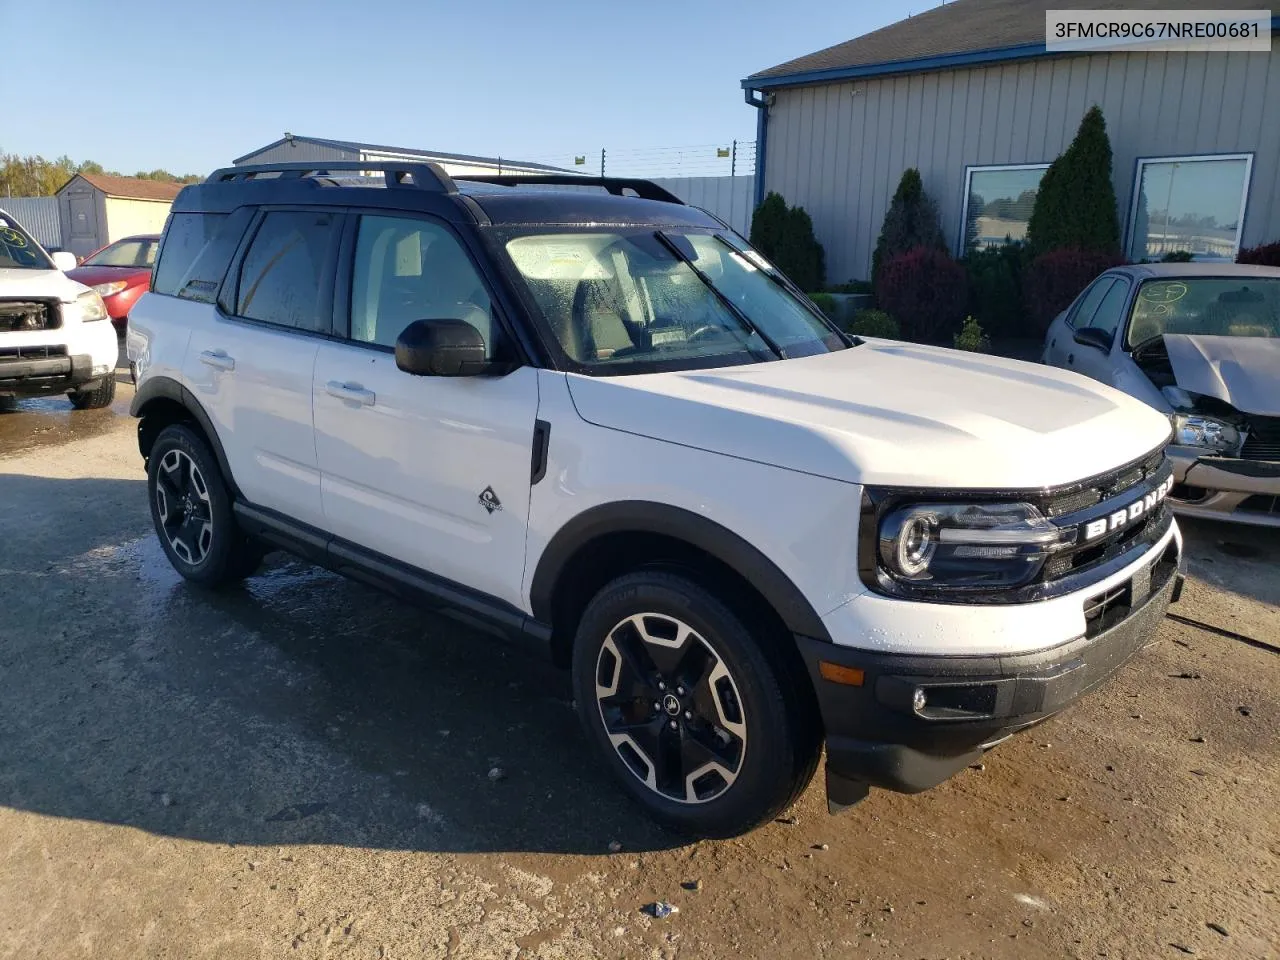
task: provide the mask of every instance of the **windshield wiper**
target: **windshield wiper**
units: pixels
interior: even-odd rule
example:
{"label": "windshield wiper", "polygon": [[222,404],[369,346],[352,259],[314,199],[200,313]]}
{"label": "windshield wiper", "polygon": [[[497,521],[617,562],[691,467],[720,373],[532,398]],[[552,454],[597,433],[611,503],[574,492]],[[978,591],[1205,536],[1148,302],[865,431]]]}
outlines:
{"label": "windshield wiper", "polygon": [[696,266],[694,262],[679,246],[674,240],[663,231],[656,231],[655,236],[678,260],[684,263],[746,330],[757,335],[779,359],[787,359],[787,353],[777,343],[761,331],[740,308],[715,285],[707,274]]}
{"label": "windshield wiper", "polygon": [[[772,282],[800,302],[803,307],[814,316],[821,319],[824,325],[832,327],[847,347],[861,345],[864,341],[855,335],[848,334],[827,317],[807,302],[806,296],[776,269],[767,269],[752,261],[753,265]],[[732,253],[745,258],[745,253],[722,234],[717,233],[712,236]]]}

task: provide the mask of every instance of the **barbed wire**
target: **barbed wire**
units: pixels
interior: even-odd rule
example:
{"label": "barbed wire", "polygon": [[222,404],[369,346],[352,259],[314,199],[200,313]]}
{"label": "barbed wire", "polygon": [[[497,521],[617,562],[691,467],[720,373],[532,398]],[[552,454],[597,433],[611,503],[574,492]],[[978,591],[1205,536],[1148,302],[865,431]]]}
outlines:
{"label": "barbed wire", "polygon": [[602,165],[605,175],[660,178],[667,177],[689,177],[750,176],[755,173],[756,143],[752,140],[731,141],[685,146],[582,150],[536,155],[521,154],[516,160],[545,164],[588,174],[600,174]]}

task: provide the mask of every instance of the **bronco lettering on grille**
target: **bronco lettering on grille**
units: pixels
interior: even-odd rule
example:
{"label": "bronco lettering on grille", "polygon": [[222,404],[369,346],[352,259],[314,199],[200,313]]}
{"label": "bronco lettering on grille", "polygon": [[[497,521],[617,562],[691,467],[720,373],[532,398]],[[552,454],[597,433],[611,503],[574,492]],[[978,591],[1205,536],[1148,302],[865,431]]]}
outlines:
{"label": "bronco lettering on grille", "polygon": [[1152,510],[1165,499],[1174,484],[1173,478],[1169,477],[1157,487],[1131,502],[1125,507],[1117,510],[1105,517],[1089,522],[1085,527],[1083,541],[1089,542],[1107,534],[1115,532],[1131,524]]}

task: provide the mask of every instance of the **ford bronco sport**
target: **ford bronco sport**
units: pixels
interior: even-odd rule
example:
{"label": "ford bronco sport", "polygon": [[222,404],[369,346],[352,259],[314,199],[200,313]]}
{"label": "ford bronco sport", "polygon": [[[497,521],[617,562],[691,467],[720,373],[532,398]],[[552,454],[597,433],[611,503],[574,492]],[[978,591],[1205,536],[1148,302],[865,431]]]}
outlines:
{"label": "ford bronco sport", "polygon": [[48,254],[11,216],[0,209],[0,397],[25,397],[65,393],[77,409],[105,407],[113,401],[115,389],[114,372],[120,346],[100,294],[67,277],[63,271],[75,267],[75,258],[69,253]]}
{"label": "ford bronco sport", "polygon": [[277,548],[535,646],[570,669],[577,708],[593,750],[652,816],[682,831],[722,837],[747,831],[786,809],[812,778],[825,742],[827,800],[833,809],[861,800],[872,786],[913,793],[943,782],[1005,736],[1056,713],[1103,681],[1147,641],[1180,588],[1180,535],[1167,508],[1169,421],[1134,398],[1065,371],[931,347],[847,337],[727,225],[645,181],[557,176],[452,179],[433,164],[228,167],[178,195],[165,231],[151,290],[134,307],[128,341],[153,522],[166,555],[186,579],[214,587],[251,575],[267,550]]}

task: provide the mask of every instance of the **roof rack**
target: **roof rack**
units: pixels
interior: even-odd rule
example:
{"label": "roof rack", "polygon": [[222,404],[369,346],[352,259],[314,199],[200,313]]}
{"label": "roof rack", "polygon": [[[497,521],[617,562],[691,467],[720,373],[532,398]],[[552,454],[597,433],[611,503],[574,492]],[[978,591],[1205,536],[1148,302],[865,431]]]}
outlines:
{"label": "roof rack", "polygon": [[[216,170],[206,179],[207,183],[247,182],[261,178],[266,174],[276,174],[272,179],[291,180],[313,179],[336,173],[359,173],[382,172],[388,187],[405,187],[449,194],[457,193],[456,181],[437,163],[429,161],[414,162],[394,161],[335,161],[331,162],[290,162],[226,167]],[[622,196],[627,189],[643,199],[684,205],[684,201],[664,188],[648,180],[635,178],[600,177],[572,174],[480,174],[459,176],[456,180],[514,187],[526,185],[599,186],[614,195]]]}
{"label": "roof rack", "polygon": [[613,195],[622,196],[624,190],[632,190],[639,198],[684,205],[684,201],[664,188],[648,180],[633,178],[601,177],[572,174],[502,174],[498,175],[460,175],[457,180],[507,186],[537,185],[588,186],[601,187]]}
{"label": "roof rack", "polygon": [[278,174],[272,179],[291,180],[309,179],[334,173],[359,173],[382,172],[388,187],[413,188],[441,193],[457,193],[457,188],[453,181],[440,165],[434,162],[336,161],[332,162],[294,162],[236,166],[217,169],[206,179],[206,183],[246,182],[263,178],[263,174]]}

